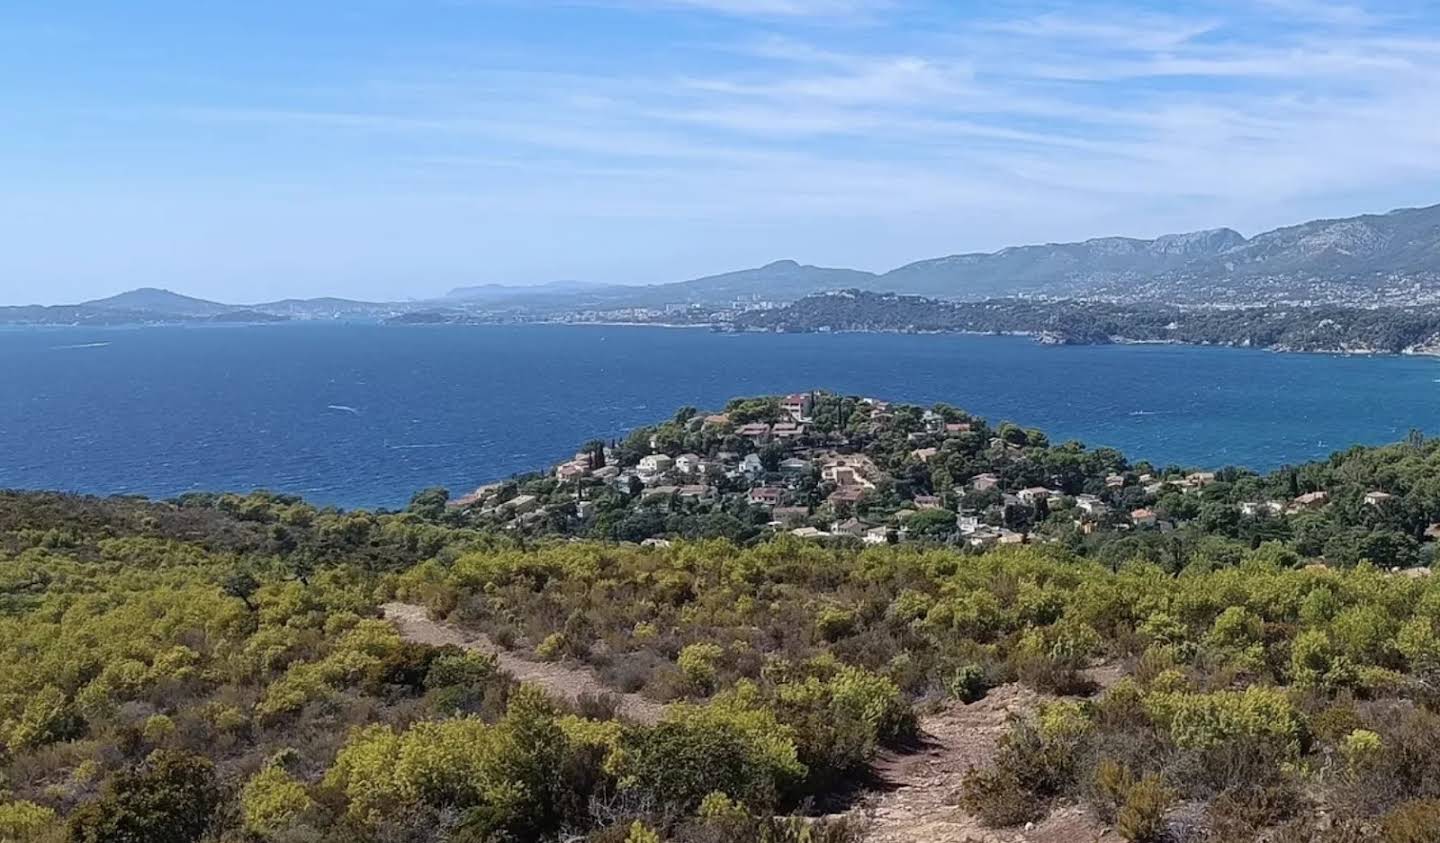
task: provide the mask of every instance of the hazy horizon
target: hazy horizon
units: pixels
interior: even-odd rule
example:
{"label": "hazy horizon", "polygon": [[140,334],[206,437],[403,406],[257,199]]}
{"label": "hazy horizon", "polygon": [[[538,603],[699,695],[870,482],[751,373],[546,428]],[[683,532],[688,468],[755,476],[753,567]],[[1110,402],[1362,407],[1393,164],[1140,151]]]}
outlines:
{"label": "hazy horizon", "polygon": [[[234,299],[197,295],[185,289],[153,285],[120,288],[82,299],[60,302],[0,302],[0,306],[67,305],[106,299],[122,294],[147,290],[156,290],[231,305],[254,305],[293,299],[310,299],[333,298],[375,302],[397,302],[437,300],[461,289],[495,287],[520,291],[563,285],[593,286],[641,286],[698,280],[714,275],[763,268],[774,263],[795,262],[789,258],[778,258],[763,264],[731,268],[703,275],[692,275],[653,282],[595,282],[576,279],[559,279],[529,283],[483,282],[456,285],[427,294],[415,294],[403,297],[364,297],[349,295],[343,292],[321,293],[312,296],[284,294],[267,299]],[[1158,236],[1182,234],[1233,227],[1218,225],[1187,232],[1173,231],[1141,238],[1122,233],[1095,236],[1143,239],[1153,239]],[[1384,214],[1415,208],[1390,208],[1383,210],[1366,210],[1348,214],[1332,214],[1332,219]],[[1027,243],[1015,243],[982,251],[991,255],[1008,247],[1061,244],[1061,240],[1037,241]],[[868,270],[878,275],[905,265],[899,265]],[[949,255],[927,255],[908,262],[915,262]],[[837,267],[811,264],[822,268],[839,269],[860,269],[856,267]],[[1240,232],[1247,239],[1264,232]],[[1296,220],[1289,224],[1297,224],[1314,220]],[[1433,206],[1414,206],[1420,209]]]}
{"label": "hazy horizon", "polygon": [[1440,17],[1424,3],[1303,0],[1170,4],[1133,0],[1105,4],[1001,2],[980,10],[924,0],[377,0],[298,4],[268,0],[228,9],[146,0],[122,6],[86,1],[0,10],[0,97],[9,118],[0,139],[7,188],[0,200],[0,303],[67,304],[146,286],[238,304],[316,295],[387,301],[435,297],[456,286],[555,282],[646,284],[683,280],[786,260],[879,272],[940,255],[1112,235],[1142,237],[1227,226],[1247,235],[1315,218],[1348,216],[1440,202],[1439,114]]}

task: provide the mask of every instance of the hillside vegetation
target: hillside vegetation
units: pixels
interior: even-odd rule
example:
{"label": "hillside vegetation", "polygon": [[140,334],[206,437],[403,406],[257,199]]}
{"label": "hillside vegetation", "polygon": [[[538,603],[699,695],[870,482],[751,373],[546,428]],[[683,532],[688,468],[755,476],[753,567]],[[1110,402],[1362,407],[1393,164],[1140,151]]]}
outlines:
{"label": "hillside vegetation", "polygon": [[[997,827],[1022,826],[1058,808],[1086,810],[1131,841],[1430,841],[1440,815],[1440,581],[1372,564],[1401,541],[1410,566],[1429,560],[1422,530],[1440,504],[1434,444],[1417,438],[1394,447],[1358,450],[1266,479],[1233,471],[1158,492],[1163,517],[1184,521],[1177,530],[1099,529],[981,549],[941,529],[894,544],[806,540],[765,528],[747,536],[640,545],[485,525],[431,493],[400,513],[335,512],[272,494],[192,496],[170,503],[26,493],[0,496],[0,841],[561,841],[857,841],[865,834],[864,808],[853,801],[878,753],[906,752],[928,711],[964,705],[1020,683],[1041,694],[1039,708],[1018,712],[996,758],[966,776],[954,807]],[[425,606],[433,617],[478,631],[519,659],[592,670],[604,687],[665,705],[658,717],[626,722],[614,698],[589,693],[565,702],[513,681],[489,655],[408,641],[378,611],[390,600]],[[1018,483],[1042,465],[1088,466],[1086,452],[1004,430],[1026,444],[983,458]],[[1327,488],[1326,506],[1269,518],[1276,530],[1243,527],[1232,501]],[[936,450],[953,481],[975,457],[958,436]],[[1107,453],[1091,469],[1132,474],[1137,468]],[[731,408],[738,415],[769,412],[763,399]],[[1358,499],[1378,485],[1393,490],[1380,504]],[[1150,495],[1132,482],[1107,493]]]}
{"label": "hillside vegetation", "polygon": [[997,299],[978,302],[959,302],[854,290],[805,297],[783,308],[745,312],[733,322],[733,329],[793,332],[841,331],[952,332],[1035,335],[1040,341],[1053,344],[1172,343],[1259,348],[1279,351],[1399,354],[1432,353],[1440,346],[1440,313],[1433,307],[1364,307],[1325,305],[1275,305],[1239,308],[1188,308],[1167,304],[1061,300]]}

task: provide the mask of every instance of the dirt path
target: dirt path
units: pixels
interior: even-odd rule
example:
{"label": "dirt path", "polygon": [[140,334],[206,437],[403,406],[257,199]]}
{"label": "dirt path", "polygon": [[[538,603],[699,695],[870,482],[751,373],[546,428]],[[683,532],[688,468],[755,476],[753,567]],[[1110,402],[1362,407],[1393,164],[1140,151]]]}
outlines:
{"label": "dirt path", "polygon": [[[969,769],[988,765],[994,758],[1011,716],[1033,712],[1042,697],[1016,684],[993,689],[985,698],[971,705],[954,704],[921,720],[922,741],[916,752],[888,752],[877,759],[873,769],[880,785],[860,808],[869,823],[865,843],[1121,843],[1120,838],[1074,806],[1062,806],[1032,828],[995,831],[986,828],[958,807],[961,780]],[[485,635],[431,620],[423,606],[390,602],[380,608],[407,640],[438,646],[453,645],[494,656],[501,669],[519,681],[535,684],[551,695],[572,702],[583,694],[609,694],[619,700],[618,714],[645,725],[659,722],[664,706],[633,694],[621,694],[604,687],[591,670],[529,659],[502,648]],[[1095,676],[1104,685],[1110,677]]]}
{"label": "dirt path", "polygon": [[1009,716],[1033,712],[1041,697],[1019,685],[994,688],[985,698],[971,705],[953,704],[939,713],[921,718],[922,743],[917,751],[904,754],[888,753],[877,759],[874,770],[882,785],[862,809],[868,821],[867,843],[1119,843],[1120,838],[1074,806],[1060,806],[1044,820],[1027,829],[989,830],[958,807],[961,781],[968,770],[991,764],[1008,729]]}
{"label": "dirt path", "polygon": [[501,670],[520,682],[534,684],[552,696],[573,703],[582,695],[608,695],[619,701],[617,712],[619,716],[639,723],[652,725],[659,722],[664,706],[634,694],[623,694],[605,687],[591,670],[529,659],[502,648],[484,634],[464,630],[452,625],[431,620],[425,608],[411,604],[392,602],[381,607],[385,617],[395,624],[403,637],[410,641],[437,646],[452,645],[494,656]]}

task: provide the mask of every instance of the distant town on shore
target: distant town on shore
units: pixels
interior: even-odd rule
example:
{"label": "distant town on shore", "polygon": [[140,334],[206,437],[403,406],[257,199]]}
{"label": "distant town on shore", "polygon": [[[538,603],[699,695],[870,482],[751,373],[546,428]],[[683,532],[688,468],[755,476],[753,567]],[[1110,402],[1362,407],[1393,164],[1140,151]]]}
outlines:
{"label": "distant town on shore", "polygon": [[243,305],[219,303],[149,287],[74,305],[0,307],[0,324],[66,326],[363,321],[397,325],[513,324],[520,323],[679,325],[730,331],[880,331],[1024,334],[1055,344],[1166,342],[1341,353],[1429,354],[1440,347],[1440,205],[1289,226],[1248,238],[1227,228],[1146,239],[1107,236],[1076,243],[1013,247],[986,254],[965,254],[920,261],[881,274],[779,261],[760,267],[667,284],[633,285],[565,281],[535,286],[488,284],[457,288],[442,297],[400,302],[369,302],[338,298],[291,299]]}

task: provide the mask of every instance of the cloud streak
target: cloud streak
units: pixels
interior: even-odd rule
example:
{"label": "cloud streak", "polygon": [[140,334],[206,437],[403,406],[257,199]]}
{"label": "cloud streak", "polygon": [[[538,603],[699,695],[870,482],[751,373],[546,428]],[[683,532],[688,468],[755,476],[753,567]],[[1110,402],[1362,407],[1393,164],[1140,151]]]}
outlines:
{"label": "cloud streak", "polygon": [[[854,19],[882,11],[892,6],[891,0],[609,0],[614,5],[645,10],[690,10],[743,18],[782,19]],[[606,0],[591,0],[600,4]]]}
{"label": "cloud streak", "polygon": [[[629,192],[623,203],[633,209],[662,194],[656,214],[676,213],[675,193],[706,213],[729,207],[737,214],[869,214],[903,194],[916,207],[980,214],[988,204],[1035,201],[1038,217],[1061,216],[1054,228],[1073,231],[1082,221],[1063,218],[1064,208],[1088,204],[1120,217],[1124,207],[1166,207],[1172,219],[1220,222],[1236,207],[1280,209],[1380,185],[1440,177],[1440,161],[1424,154],[1437,130],[1419,115],[1440,113],[1431,81],[1440,70],[1440,37],[1375,29],[1360,9],[1293,0],[1271,0],[1272,11],[1304,15],[1306,25],[1256,38],[1246,32],[1253,20],[1224,16],[1217,6],[1192,16],[1125,13],[1123,6],[1082,17],[1064,12],[955,21],[922,37],[854,39],[815,29],[705,46],[708,54],[735,58],[699,73],[683,62],[643,81],[622,73],[581,77],[508,68],[472,99],[463,84],[448,92],[449,113],[398,106],[394,112],[231,115],[346,130],[400,132],[506,149],[509,169],[521,172],[532,157],[537,180],[552,179],[568,165],[588,176],[623,163],[627,176],[658,189]],[[855,10],[874,4],[777,0],[682,0],[710,11],[764,15],[808,15]],[[577,191],[576,204],[603,211],[621,189],[602,178],[602,191]],[[514,90],[496,96],[497,79]]]}

